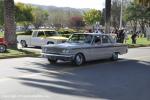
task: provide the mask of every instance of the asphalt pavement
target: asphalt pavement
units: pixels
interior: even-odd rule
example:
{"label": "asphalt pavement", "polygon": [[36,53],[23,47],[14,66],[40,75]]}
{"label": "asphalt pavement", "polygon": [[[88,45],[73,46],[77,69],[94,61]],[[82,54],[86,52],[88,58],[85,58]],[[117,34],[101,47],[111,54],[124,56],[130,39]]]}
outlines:
{"label": "asphalt pavement", "polygon": [[129,49],[129,53],[125,55],[121,55],[119,60],[114,62],[107,60],[103,60],[88,62],[84,65],[79,67],[74,66],[69,62],[59,62],[58,64],[52,65],[44,58],[38,58],[26,57],[22,58],[6,59],[0,60],[0,100],[150,100],[150,47],[146,47],[142,48]]}

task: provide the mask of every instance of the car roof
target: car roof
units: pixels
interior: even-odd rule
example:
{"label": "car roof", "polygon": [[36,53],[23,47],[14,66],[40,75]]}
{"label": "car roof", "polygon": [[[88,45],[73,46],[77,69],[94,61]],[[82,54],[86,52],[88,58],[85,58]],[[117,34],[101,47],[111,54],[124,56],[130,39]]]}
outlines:
{"label": "car roof", "polygon": [[73,33],[76,34],[81,34],[94,35],[112,35],[110,34],[98,33]]}

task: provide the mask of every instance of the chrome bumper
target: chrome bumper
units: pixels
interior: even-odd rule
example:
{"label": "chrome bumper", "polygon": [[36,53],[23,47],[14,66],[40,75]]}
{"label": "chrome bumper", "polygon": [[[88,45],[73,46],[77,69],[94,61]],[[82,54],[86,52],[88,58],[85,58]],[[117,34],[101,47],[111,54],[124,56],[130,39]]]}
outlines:
{"label": "chrome bumper", "polygon": [[67,61],[72,61],[74,59],[74,55],[67,55],[57,54],[53,54],[41,53],[42,57],[52,59],[62,60]]}

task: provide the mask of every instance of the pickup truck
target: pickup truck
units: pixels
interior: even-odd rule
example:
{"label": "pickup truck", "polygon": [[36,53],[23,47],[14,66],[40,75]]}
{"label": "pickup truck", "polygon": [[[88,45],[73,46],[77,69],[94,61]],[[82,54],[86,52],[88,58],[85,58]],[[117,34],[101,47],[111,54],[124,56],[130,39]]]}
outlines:
{"label": "pickup truck", "polygon": [[56,44],[65,42],[67,39],[66,37],[59,36],[57,32],[54,30],[45,29],[41,29],[39,30],[33,30],[31,34],[32,35],[21,35],[17,36],[17,40],[19,44],[20,43],[22,47],[35,46],[40,46],[40,47],[44,45],[51,44]]}
{"label": "pickup truck", "polygon": [[7,42],[3,39],[5,38],[0,38],[0,53],[5,52],[7,49]]}

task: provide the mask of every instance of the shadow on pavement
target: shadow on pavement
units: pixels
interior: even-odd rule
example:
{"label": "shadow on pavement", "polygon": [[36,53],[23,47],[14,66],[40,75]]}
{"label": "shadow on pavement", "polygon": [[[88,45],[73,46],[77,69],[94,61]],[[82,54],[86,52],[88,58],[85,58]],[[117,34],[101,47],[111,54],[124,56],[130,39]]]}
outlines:
{"label": "shadow on pavement", "polygon": [[65,63],[61,62],[55,65],[45,64],[40,63],[32,62],[32,64],[37,65],[39,65],[39,70],[35,71],[36,70],[22,69],[17,69],[19,70],[23,70],[36,72],[40,72],[42,77],[45,77],[43,78],[15,78],[19,80],[20,80],[22,84],[31,87],[33,87],[46,90],[53,93],[68,95],[79,96],[93,98],[101,99],[101,98],[105,99],[114,100],[150,100],[150,94],[149,96],[150,90],[150,61],[143,61],[133,60],[121,62],[111,62],[106,60],[104,61],[99,61],[89,62],[83,66],[79,67],[74,66],[73,67],[71,63]]}

